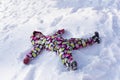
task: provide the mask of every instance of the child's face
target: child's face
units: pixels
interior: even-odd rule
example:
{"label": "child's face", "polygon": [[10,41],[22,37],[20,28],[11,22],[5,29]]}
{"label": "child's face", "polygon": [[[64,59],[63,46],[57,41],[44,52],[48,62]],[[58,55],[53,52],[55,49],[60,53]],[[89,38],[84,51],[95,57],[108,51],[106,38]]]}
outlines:
{"label": "child's face", "polygon": [[35,34],[36,38],[41,38],[43,35],[44,34],[38,33]]}

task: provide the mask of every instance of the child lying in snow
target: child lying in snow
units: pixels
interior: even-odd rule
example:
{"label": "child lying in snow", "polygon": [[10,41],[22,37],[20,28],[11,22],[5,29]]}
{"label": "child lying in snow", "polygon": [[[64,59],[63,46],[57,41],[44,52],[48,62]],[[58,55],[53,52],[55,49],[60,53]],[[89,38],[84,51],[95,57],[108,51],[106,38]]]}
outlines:
{"label": "child lying in snow", "polygon": [[64,39],[64,38],[60,36],[64,33],[64,29],[60,29],[62,30],[58,30],[53,36],[46,36],[41,33],[42,32],[34,31],[32,36],[31,37],[32,40],[31,41],[34,48],[32,49],[30,53],[27,54],[23,61],[25,63],[23,64],[28,64],[29,62],[40,54],[41,50],[46,49],[51,51],[55,51],[60,57],[62,61],[63,64],[70,70],[76,70],[77,68],[77,62],[73,59],[72,54],[72,50],[77,50],[77,49],[85,47],[89,45],[93,45],[95,43],[100,43],[100,40],[98,32],[95,32],[94,36],[91,37],[87,39],[77,38]]}

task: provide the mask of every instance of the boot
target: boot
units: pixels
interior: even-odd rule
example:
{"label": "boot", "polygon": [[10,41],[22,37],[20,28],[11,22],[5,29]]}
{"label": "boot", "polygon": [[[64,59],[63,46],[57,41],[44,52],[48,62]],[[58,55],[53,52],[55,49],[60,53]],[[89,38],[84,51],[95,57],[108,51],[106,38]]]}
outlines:
{"label": "boot", "polygon": [[71,70],[77,70],[77,63],[78,62],[74,61],[72,62],[70,68],[71,66]]}
{"label": "boot", "polygon": [[100,44],[100,40],[99,33],[97,32],[95,32],[95,35],[91,38],[95,41],[93,42],[98,42],[96,43]]}

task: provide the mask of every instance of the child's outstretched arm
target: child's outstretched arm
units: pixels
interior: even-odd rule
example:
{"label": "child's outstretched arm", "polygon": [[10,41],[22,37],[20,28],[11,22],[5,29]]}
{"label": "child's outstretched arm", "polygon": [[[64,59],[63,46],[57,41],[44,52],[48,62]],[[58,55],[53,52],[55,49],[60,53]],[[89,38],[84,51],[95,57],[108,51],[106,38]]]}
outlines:
{"label": "child's outstretched arm", "polygon": [[60,35],[64,34],[65,30],[63,29],[61,29],[57,31],[54,35],[55,36],[62,36]]}
{"label": "child's outstretched arm", "polygon": [[30,61],[39,55],[44,46],[44,44],[46,40],[46,39],[41,38],[41,39],[37,37],[37,36],[41,34],[38,32],[37,31],[37,35],[35,35],[36,33],[33,33],[32,37],[31,35],[31,43],[32,41],[33,48],[25,57],[23,61],[24,64],[29,64]]}
{"label": "child's outstretched arm", "polygon": [[39,45],[35,46],[34,46],[32,50],[27,54],[26,55],[23,61],[24,64],[29,64],[31,60],[32,60],[37,57],[40,53],[42,51],[43,47]]}

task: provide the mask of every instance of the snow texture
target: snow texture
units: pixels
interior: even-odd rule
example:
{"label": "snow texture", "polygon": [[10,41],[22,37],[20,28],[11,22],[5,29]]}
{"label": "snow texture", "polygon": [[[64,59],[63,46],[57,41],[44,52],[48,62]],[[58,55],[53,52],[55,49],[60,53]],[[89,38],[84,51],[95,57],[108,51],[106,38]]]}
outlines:
{"label": "snow texture", "polygon": [[[0,80],[120,80],[120,0],[0,0]],[[74,71],[67,71],[61,62],[60,58],[53,52],[46,51],[44,50],[36,59],[32,61],[30,65],[24,65],[22,61],[23,61],[24,56],[29,52],[32,46],[30,41],[30,37],[32,33],[34,30],[38,30],[42,32],[46,35],[51,35],[59,29],[62,29],[63,27],[66,31],[63,37],[69,39],[67,38],[76,37],[74,38],[83,37],[87,37],[91,35],[97,30],[100,34],[101,40],[102,40],[101,44],[97,44],[86,48],[74,51],[73,52],[73,56],[78,63],[78,70]]]}

